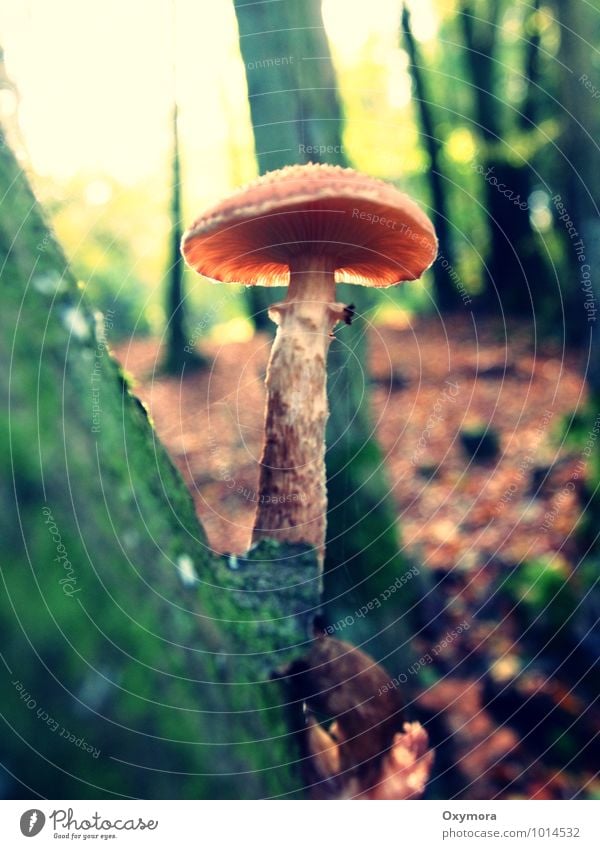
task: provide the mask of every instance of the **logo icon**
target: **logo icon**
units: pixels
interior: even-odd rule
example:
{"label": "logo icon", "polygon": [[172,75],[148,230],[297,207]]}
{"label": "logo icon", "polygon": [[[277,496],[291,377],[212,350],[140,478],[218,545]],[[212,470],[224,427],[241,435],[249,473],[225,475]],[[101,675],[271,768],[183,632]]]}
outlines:
{"label": "logo icon", "polygon": [[40,809],[30,809],[23,813],[20,820],[20,828],[23,835],[27,837],[32,837],[38,835],[45,825],[45,815]]}

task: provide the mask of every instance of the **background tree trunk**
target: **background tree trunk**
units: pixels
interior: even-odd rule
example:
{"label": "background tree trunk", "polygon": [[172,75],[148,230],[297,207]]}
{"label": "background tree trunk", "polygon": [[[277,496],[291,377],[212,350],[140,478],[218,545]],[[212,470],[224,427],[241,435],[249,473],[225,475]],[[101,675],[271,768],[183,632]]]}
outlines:
{"label": "background tree trunk", "polygon": [[0,432],[0,538],[2,545],[0,692],[3,718],[1,796],[17,798],[39,794],[49,798],[115,797],[238,798],[298,793],[302,785],[290,723],[289,694],[269,678],[273,667],[300,653],[310,631],[307,613],[319,605],[317,564],[311,553],[267,543],[254,550],[249,558],[228,559],[213,554],[195,517],[191,497],[157,439],[146,414],[107,351],[102,325],[85,303],[17,163],[0,136],[0,250],[3,303],[0,320]]}
{"label": "background tree trunk", "polygon": [[[587,44],[596,44],[600,35],[598,3],[588,4],[575,0],[555,0],[555,9],[561,27],[559,57],[562,67],[560,99],[565,111],[563,131],[560,141],[563,158],[561,195],[565,210],[573,222],[577,235],[571,238],[565,229],[564,237],[565,251],[570,261],[571,275],[569,286],[578,319],[575,325],[583,348],[587,351],[586,374],[589,389],[589,399],[582,429],[583,441],[596,425],[600,412],[600,212],[599,208],[600,196],[600,121],[598,102],[584,83],[593,74]],[[596,450],[590,458],[584,510],[578,529],[579,544],[587,557],[598,559],[600,548],[600,451]],[[600,607],[600,592],[597,583],[590,592],[590,600],[598,611]],[[580,254],[573,246],[579,242]],[[583,270],[590,276],[584,280]],[[586,309],[586,302],[592,307]]]}
{"label": "background tree trunk", "polygon": [[[564,68],[561,78],[560,102],[564,105],[563,128],[560,144],[564,156],[561,169],[563,202],[583,242],[585,261],[581,260],[565,228],[560,229],[564,237],[565,252],[570,260],[571,276],[569,291],[576,316],[575,333],[579,341],[591,351],[587,375],[590,388],[600,407],[600,337],[598,332],[600,293],[600,153],[599,145],[600,131],[599,105],[581,79],[592,74],[587,51],[581,48],[588,42],[596,45],[600,32],[598,21],[598,4],[587,4],[577,0],[554,0],[561,31],[559,58]],[[588,299],[584,289],[583,266],[589,269],[591,290],[595,311],[587,310],[584,305]],[[588,60],[582,65],[582,57]]]}
{"label": "background tree trunk", "polygon": [[[473,94],[473,118],[476,132],[481,136],[481,147],[477,162],[478,172],[485,181],[484,198],[490,242],[486,261],[483,292],[476,302],[479,308],[487,312],[501,312],[516,315],[535,315],[538,322],[544,317],[548,325],[555,324],[557,299],[549,284],[552,274],[530,221],[528,210],[519,206],[499,190],[499,184],[515,198],[526,204],[532,188],[529,163],[515,163],[507,154],[508,147],[502,141],[510,136],[511,123],[503,89],[502,66],[497,57],[504,3],[498,0],[483,5],[471,0],[463,0],[459,5],[459,18],[465,50],[465,58]],[[527,75],[535,69],[536,39],[524,52],[523,76],[527,84],[535,82]],[[523,105],[531,110],[531,103]],[[511,124],[522,125],[522,120]]]}
{"label": "background tree trunk", "polygon": [[539,96],[538,86],[541,78],[540,55],[541,41],[539,17],[540,5],[540,0],[533,0],[530,13],[526,21],[525,33],[528,34],[528,41],[525,48],[524,70],[525,86],[525,96],[523,97],[519,119],[523,129],[527,130],[536,124],[538,116]]}
{"label": "background tree trunk", "polygon": [[[357,305],[357,317],[350,328],[343,327],[330,349],[328,390],[331,410],[327,438],[328,522],[324,604],[331,623],[346,616],[348,611],[377,596],[408,568],[399,550],[395,507],[380,450],[374,438],[369,405],[367,340],[367,312],[371,302],[368,290],[359,286],[338,285],[338,300]],[[261,173],[285,165],[312,161],[348,165],[343,146],[341,110],[332,60],[323,23],[320,0],[249,4],[243,0],[234,0],[247,82],[257,158]],[[384,608],[364,620],[358,620],[345,636],[358,643],[380,633],[371,649],[375,654],[399,648],[406,658],[408,635],[416,617],[407,614],[399,623],[396,615]],[[259,287],[250,287],[265,315],[268,303],[283,298]],[[416,580],[405,594],[406,609],[410,609],[419,594]],[[314,151],[324,145],[327,152]]]}
{"label": "background tree trunk", "polygon": [[[405,2],[402,7],[402,34],[409,60],[409,68],[414,87],[421,131],[422,143],[426,150],[429,158],[428,175],[432,205],[432,218],[439,241],[439,257],[447,260],[451,268],[456,268],[456,264],[451,239],[443,171],[441,163],[441,155],[442,145],[435,128],[432,103],[428,96],[424,70],[415,39],[412,32],[409,10]],[[462,300],[449,275],[438,260],[433,267],[434,298],[439,309],[444,312],[452,311],[462,305]]]}
{"label": "background tree trunk", "polygon": [[187,331],[186,317],[187,313],[184,291],[184,263],[180,249],[182,234],[181,165],[178,125],[178,106],[174,103],[172,119],[172,139],[173,149],[172,158],[171,217],[171,233],[167,281],[166,314],[167,318],[164,369],[169,374],[180,375],[184,368],[198,368],[206,364],[204,358],[196,351],[185,351],[189,346],[190,337]]}
{"label": "background tree trunk", "polygon": [[[244,64],[259,173],[263,173],[296,163],[325,162],[332,164],[348,165],[343,151],[340,127],[341,111],[328,41],[323,26],[319,0],[305,0],[301,3],[286,0],[282,2],[249,4],[241,0],[234,0],[239,30],[240,48]],[[262,287],[248,287],[247,294],[251,315],[257,329],[272,332],[273,326],[267,315],[269,305],[282,297]],[[328,153],[318,153],[322,146],[330,149]]]}

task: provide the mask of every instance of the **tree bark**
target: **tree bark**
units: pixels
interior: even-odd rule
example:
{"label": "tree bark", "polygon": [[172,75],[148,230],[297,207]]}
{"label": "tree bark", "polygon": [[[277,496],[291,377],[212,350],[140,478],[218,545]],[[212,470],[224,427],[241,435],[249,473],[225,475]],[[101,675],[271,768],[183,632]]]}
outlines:
{"label": "tree bark", "polygon": [[[234,0],[254,133],[257,162],[260,174],[292,164],[314,162],[347,165],[340,132],[341,111],[329,46],[323,25],[319,0],[305,0],[301,3],[286,0],[276,3],[247,3],[242,0]],[[281,294],[258,287],[249,287],[247,294],[251,315],[257,329],[274,332],[268,316],[269,305],[281,298]]]}
{"label": "tree bark", "polygon": [[[377,596],[408,568],[405,558],[400,554],[395,507],[381,452],[373,436],[368,389],[362,377],[368,368],[366,316],[371,302],[369,293],[357,285],[337,284],[337,301],[356,304],[356,316],[351,327],[344,327],[330,346],[328,366],[328,387],[330,414],[327,429],[328,516],[324,587],[325,608],[332,623],[346,616],[349,608]],[[331,55],[323,23],[320,0],[303,2],[251,3],[234,0],[240,35],[240,47],[245,68],[258,164],[261,172],[286,165],[311,161],[347,165],[342,136],[342,114]],[[371,615],[368,623],[359,619],[346,636],[357,643],[379,633],[370,650],[373,654],[398,650],[406,661],[408,636],[416,621],[414,611],[398,620],[398,614],[384,607]],[[272,301],[284,299],[281,289],[277,294],[261,294],[260,310],[265,314]],[[404,595],[405,611],[411,609],[419,593],[415,581]],[[256,294],[261,287],[249,287]]]}
{"label": "tree bark", "polygon": [[[590,353],[587,376],[590,389],[600,407],[600,339],[598,331],[600,294],[600,153],[598,142],[600,135],[600,122],[598,104],[584,83],[582,76],[587,78],[590,65],[588,42],[595,43],[600,35],[600,10],[577,0],[554,0],[561,29],[559,56],[562,66],[560,98],[563,105],[563,130],[560,141],[562,158],[562,202],[577,231],[577,238],[571,238],[565,227],[559,222],[571,268],[571,284],[568,291],[576,318],[574,322],[576,337]],[[574,248],[581,237],[583,255]]]}
{"label": "tree bark", "polygon": [[[432,105],[427,93],[424,70],[417,45],[412,32],[409,9],[404,2],[402,9],[402,32],[409,60],[409,68],[415,91],[421,131],[422,142],[429,156],[428,177],[432,203],[432,218],[439,242],[439,258],[445,258],[452,269],[456,267],[451,240],[449,223],[450,219],[446,201],[443,169],[441,163],[442,144],[435,130]],[[439,261],[433,265],[434,298],[439,309],[445,313],[462,306],[462,299]]]}
{"label": "tree bark", "polygon": [[174,103],[172,119],[172,137],[173,145],[172,160],[171,215],[171,233],[167,282],[166,305],[167,324],[165,333],[166,337],[166,347],[164,363],[164,369],[168,374],[180,375],[184,368],[198,368],[206,364],[204,359],[189,343],[186,318],[187,312],[184,294],[184,264],[180,249],[182,234],[181,165],[178,125],[178,108]]}
{"label": "tree bark", "polygon": [[92,798],[257,798],[276,795],[303,795],[289,694],[270,678],[273,669],[297,656],[309,638],[312,616],[319,605],[319,572],[314,554],[306,548],[263,543],[247,557],[229,558],[213,554],[195,517],[192,499],[156,437],[145,411],[107,351],[103,328],[84,300],[14,157],[0,137],[0,262],[3,305],[0,314],[0,375],[0,537],[3,546],[0,628],[4,636],[0,661],[0,696],[3,718],[1,795],[5,797]]}
{"label": "tree bark", "polygon": [[524,70],[525,86],[525,95],[522,101],[520,119],[521,126],[526,130],[535,125],[537,121],[539,97],[539,93],[537,89],[541,77],[540,58],[541,37],[538,19],[540,8],[540,0],[533,0],[531,11],[528,16],[527,23],[531,22],[529,38],[525,48]]}
{"label": "tree bark", "polygon": [[[559,299],[551,290],[552,271],[544,255],[537,235],[531,225],[527,208],[517,205],[516,199],[526,204],[531,190],[531,181],[528,164],[515,165],[506,155],[503,142],[510,128],[499,76],[497,58],[502,0],[495,0],[478,15],[478,4],[470,0],[462,0],[459,6],[459,16],[473,96],[473,111],[475,128],[482,141],[478,173],[485,180],[484,195],[490,244],[485,261],[484,287],[475,304],[479,310],[498,314],[535,315],[538,321],[545,319],[545,327],[556,326],[557,313],[560,309]],[[531,48],[525,52],[524,66],[525,79],[530,66]],[[503,192],[511,194],[508,199]]]}

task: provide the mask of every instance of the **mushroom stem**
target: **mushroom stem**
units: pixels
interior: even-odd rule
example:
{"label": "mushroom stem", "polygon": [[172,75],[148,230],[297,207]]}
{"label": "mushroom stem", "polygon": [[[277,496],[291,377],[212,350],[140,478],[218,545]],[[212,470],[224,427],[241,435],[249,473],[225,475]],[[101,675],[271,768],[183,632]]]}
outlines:
{"label": "mushroom stem", "polygon": [[286,301],[272,306],[269,315],[278,325],[266,374],[267,397],[264,446],[261,461],[258,505],[253,534],[253,542],[265,537],[292,542],[307,542],[318,550],[321,564],[324,560],[327,505],[325,463],[325,428],[329,412],[326,385],[326,361],[333,329],[339,320],[349,320],[349,314],[344,305],[335,302],[335,259],[314,255],[297,258],[290,266],[290,281]]}

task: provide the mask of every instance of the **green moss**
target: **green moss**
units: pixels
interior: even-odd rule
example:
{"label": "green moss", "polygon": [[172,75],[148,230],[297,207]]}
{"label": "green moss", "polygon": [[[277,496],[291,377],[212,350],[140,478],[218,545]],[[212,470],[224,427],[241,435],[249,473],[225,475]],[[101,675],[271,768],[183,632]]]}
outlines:
{"label": "green moss", "polygon": [[[337,475],[335,486],[329,486],[328,537],[324,594],[327,616],[330,623],[342,621],[350,614],[355,621],[344,633],[344,638],[359,644],[365,642],[378,657],[389,656],[392,667],[405,667],[411,660],[410,639],[420,626],[419,603],[425,593],[420,571],[386,602],[381,597],[397,579],[407,573],[413,565],[401,550],[397,517],[389,495],[389,483],[383,470],[380,450],[373,440],[345,448],[343,454],[327,462],[343,471]],[[365,604],[378,598],[382,603],[362,618],[353,615]],[[340,453],[340,448],[334,447],[329,453]]]}
{"label": "green moss", "polygon": [[[121,371],[96,336],[93,312],[83,301],[59,248],[50,237],[33,196],[7,148],[0,144],[0,240],[3,307],[0,317],[0,359],[12,366],[0,374],[0,440],[2,572],[5,592],[0,603],[0,626],[5,636],[0,683],[4,719],[4,763],[18,778],[6,791],[21,796],[35,792],[51,798],[91,798],[127,795],[164,798],[257,797],[296,792],[301,783],[295,765],[296,748],[288,730],[284,691],[268,677],[277,660],[298,651],[307,634],[307,611],[318,604],[318,580],[304,580],[318,571],[313,554],[266,544],[250,553],[239,572],[209,550],[188,492]],[[59,725],[102,751],[97,759],[50,729],[21,700],[15,678]],[[193,587],[183,583],[176,562],[185,554],[200,580]],[[70,597],[59,580],[67,574],[63,563],[54,561],[60,544],[71,566]],[[49,533],[48,514],[57,530]]]}

